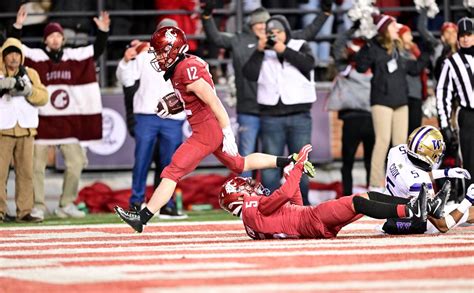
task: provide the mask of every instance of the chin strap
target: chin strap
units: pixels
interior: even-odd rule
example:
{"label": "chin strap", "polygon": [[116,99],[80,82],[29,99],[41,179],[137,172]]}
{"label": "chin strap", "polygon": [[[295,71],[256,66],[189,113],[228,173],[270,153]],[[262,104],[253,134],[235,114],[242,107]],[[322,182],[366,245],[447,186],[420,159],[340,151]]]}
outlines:
{"label": "chin strap", "polygon": [[184,60],[185,56],[184,54],[179,54],[177,59],[176,60],[166,71],[164,75],[165,82],[166,81],[168,81],[171,77],[172,76],[177,65],[177,64],[183,60]]}

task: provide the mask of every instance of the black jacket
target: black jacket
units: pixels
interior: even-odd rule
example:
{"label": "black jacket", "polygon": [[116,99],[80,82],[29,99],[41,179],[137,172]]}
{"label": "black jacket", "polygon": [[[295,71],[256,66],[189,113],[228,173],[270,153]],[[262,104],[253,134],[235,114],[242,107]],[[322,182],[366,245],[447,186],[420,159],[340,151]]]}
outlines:
{"label": "black jacket", "polygon": [[[314,58],[311,50],[308,44],[304,43],[298,51],[292,49],[287,47],[283,53],[278,55],[281,62],[286,61],[295,67],[304,75],[309,79],[310,73],[314,66]],[[260,115],[267,115],[276,116],[308,112],[311,108],[312,104],[306,104],[286,105],[282,103],[281,98],[276,106],[266,106],[260,105]],[[252,81],[258,81],[259,76],[264,57],[264,52],[255,50],[248,61],[247,61],[243,67],[243,73],[246,78]],[[280,15],[271,16],[271,19],[277,19],[284,24],[287,37],[286,44],[292,38],[292,34],[290,30],[289,24],[285,17]]]}
{"label": "black jacket", "polygon": [[[220,32],[217,28],[213,17],[208,18],[202,18],[203,27],[209,41],[219,47],[232,50],[232,59],[235,72],[235,80],[237,91],[237,113],[259,115],[259,108],[256,100],[257,90],[257,83],[245,78],[242,73],[242,68],[254,52],[258,43],[258,39],[251,29],[249,25],[245,26],[243,32],[234,34],[225,32]],[[320,12],[313,22],[302,30],[291,31],[293,38],[298,39],[312,40],[319,31],[329,16]]]}
{"label": "black jacket", "polygon": [[[373,75],[371,82],[371,105],[381,105],[393,108],[397,108],[408,104],[408,87],[406,79],[407,74],[414,75],[419,75],[424,68],[429,64],[429,53],[424,51],[418,60],[409,60],[401,57],[397,50],[393,55],[389,55],[386,49],[382,47],[378,41],[374,38],[367,43],[355,56],[356,66],[356,70],[362,73],[371,68]],[[387,63],[396,56],[397,66],[397,70],[389,74]]]}

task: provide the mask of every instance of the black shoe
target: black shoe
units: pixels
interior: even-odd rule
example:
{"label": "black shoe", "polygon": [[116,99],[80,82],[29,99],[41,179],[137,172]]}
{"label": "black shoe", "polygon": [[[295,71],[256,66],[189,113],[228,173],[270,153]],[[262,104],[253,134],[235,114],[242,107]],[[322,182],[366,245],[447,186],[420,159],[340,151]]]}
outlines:
{"label": "black shoe", "polygon": [[17,218],[16,222],[21,223],[38,223],[43,221],[43,219],[35,217],[33,217],[30,213],[18,219]]}
{"label": "black shoe", "polygon": [[188,215],[183,213],[179,211],[175,208],[168,207],[164,206],[166,207],[162,207],[160,210],[159,218],[162,219],[184,219],[188,218]]}
{"label": "black shoe", "polygon": [[126,223],[133,228],[136,232],[141,233],[143,230],[143,224],[141,221],[140,217],[139,212],[135,211],[126,211],[124,210],[120,207],[117,206],[114,208],[117,215]]}
{"label": "black shoe", "polygon": [[437,219],[438,219],[442,218],[445,205],[447,201],[450,194],[451,188],[451,182],[447,179],[445,183],[443,186],[439,192],[438,192],[434,198],[429,198],[427,203],[428,205],[428,214],[432,216]]}
{"label": "black shoe", "polygon": [[14,222],[16,221],[16,217],[14,216],[12,216],[7,213],[7,215],[6,213],[3,219],[3,222],[8,223]]}
{"label": "black shoe", "polygon": [[419,194],[418,197],[414,198],[409,202],[407,203],[407,207],[412,213],[412,218],[415,218],[421,220],[424,222],[428,221],[427,220],[427,198],[426,194],[427,194],[426,184],[423,183],[421,186],[421,189]]}
{"label": "black shoe", "polygon": [[137,203],[131,203],[129,207],[130,210],[133,211],[139,212],[142,208],[141,209],[142,203],[135,202]]}

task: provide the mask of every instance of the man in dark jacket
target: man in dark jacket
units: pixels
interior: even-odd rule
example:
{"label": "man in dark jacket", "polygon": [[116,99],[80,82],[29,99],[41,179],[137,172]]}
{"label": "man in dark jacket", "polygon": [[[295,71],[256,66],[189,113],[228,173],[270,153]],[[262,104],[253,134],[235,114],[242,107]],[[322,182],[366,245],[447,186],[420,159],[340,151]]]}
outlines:
{"label": "man in dark jacket", "polygon": [[[219,32],[212,16],[213,4],[212,0],[202,1],[203,14],[202,12],[202,22],[206,35],[212,43],[219,47],[232,50],[232,56],[235,75],[235,79],[237,95],[237,117],[239,126],[238,137],[238,147],[240,155],[247,155],[255,151],[257,139],[260,128],[259,107],[256,100],[257,90],[257,83],[244,78],[242,71],[242,67],[247,61],[256,49],[258,40],[265,37],[265,22],[271,17],[265,8],[258,8],[250,14],[248,25],[244,27],[243,32],[234,34],[225,32]],[[324,0],[321,6],[323,11],[319,14],[311,24],[303,30],[293,31],[292,34],[294,38],[308,40],[313,39],[319,31],[331,13],[331,7],[333,0]],[[242,176],[251,177],[251,172]]]}
{"label": "man in dark jacket", "polygon": [[[261,121],[262,148],[265,153],[282,156],[286,145],[290,153],[296,152],[303,146],[310,143],[312,122],[310,111],[312,103],[316,100],[316,94],[314,83],[310,81],[310,74],[314,66],[314,58],[311,50],[306,41],[292,38],[292,34],[288,23],[285,17],[281,15],[275,15],[266,22],[266,36],[260,38],[256,49],[243,68],[243,73],[249,80],[257,82],[257,101],[259,105]],[[279,169],[268,169],[262,171],[262,182],[272,191],[276,190],[280,184]],[[301,183],[301,187],[304,204],[308,205],[308,182],[306,178]]]}

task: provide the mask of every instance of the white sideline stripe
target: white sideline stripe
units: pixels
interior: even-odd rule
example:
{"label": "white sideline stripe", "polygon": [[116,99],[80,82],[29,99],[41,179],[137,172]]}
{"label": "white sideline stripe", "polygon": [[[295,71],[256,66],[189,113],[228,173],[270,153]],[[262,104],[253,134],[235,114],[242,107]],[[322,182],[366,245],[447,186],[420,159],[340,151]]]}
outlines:
{"label": "white sideline stripe", "polygon": [[386,291],[389,289],[396,289],[397,291],[401,289],[432,289],[436,292],[443,291],[464,290],[471,293],[474,286],[474,279],[418,279],[416,280],[395,280],[373,281],[347,281],[325,282],[284,283],[259,283],[248,285],[226,285],[204,286],[193,285],[192,287],[174,287],[169,289],[163,288],[146,288],[141,291],[145,293],[153,293],[157,292],[164,293],[177,293],[216,292],[236,293],[245,292],[270,292],[281,291],[285,292],[304,291],[339,290],[354,290],[358,291],[367,290],[372,290],[376,289]]}
{"label": "white sideline stripe", "polygon": [[[63,254],[84,253],[97,253],[118,252],[141,251],[161,251],[165,252],[186,251],[231,250],[240,249],[244,250],[267,249],[284,249],[307,248],[326,248],[324,247],[337,248],[339,243],[341,248],[350,247],[369,248],[397,246],[443,245],[470,244],[474,244],[474,239],[453,239],[444,235],[439,237],[405,237],[395,238],[383,237],[370,239],[370,243],[366,238],[346,240],[330,240],[326,239],[308,240],[279,240],[257,241],[250,240],[241,242],[219,243],[215,244],[199,243],[173,244],[154,247],[132,245],[124,247],[110,247],[68,248],[59,248],[44,250],[21,250],[0,251],[0,256],[25,255]],[[133,240],[126,240],[126,243],[134,243]]]}
{"label": "white sideline stripe", "polygon": [[38,234],[39,233],[29,234],[18,234],[14,236],[6,237],[0,237],[0,242],[11,242],[13,238],[16,241],[34,240],[55,239],[67,239],[90,238],[98,238],[102,237],[107,238],[143,238],[153,236],[162,237],[167,236],[174,237],[178,236],[207,235],[218,235],[233,234],[246,235],[244,230],[238,229],[240,230],[207,231],[192,231],[170,232],[154,232],[143,234],[134,233],[126,234],[119,233],[121,234],[114,233],[97,231],[97,232],[92,231],[76,232],[62,232]]}
{"label": "white sideline stripe", "polygon": [[[169,237],[199,235],[223,235],[227,234],[246,235],[245,231],[241,228],[236,230],[208,231],[181,231],[171,232],[167,231],[161,232],[152,232],[144,234],[132,233],[128,234],[97,231],[60,232],[52,233],[41,233],[23,234],[19,233],[14,236],[6,237],[0,237],[0,246],[1,242],[10,243],[14,240],[17,242],[35,240],[58,239],[76,239],[83,238],[81,239],[94,238],[142,238],[155,236],[159,238],[169,236]],[[341,237],[337,237],[340,240],[332,239],[330,241],[349,241],[347,237],[369,236],[367,234],[361,233],[350,233],[350,235],[344,234],[342,232]],[[474,238],[474,234],[462,234],[458,235],[453,233],[443,234],[443,237],[459,238],[463,239],[464,238],[470,239]],[[327,239],[318,239],[321,241],[328,241]],[[385,235],[381,233],[377,235]]]}
{"label": "white sideline stripe", "polygon": [[426,237],[413,239],[405,238],[401,238],[394,242],[391,238],[372,239],[371,243],[366,243],[366,239],[359,239],[361,241],[341,242],[339,247],[336,242],[328,241],[324,243],[311,240],[291,240],[283,241],[279,240],[261,241],[263,242],[247,241],[238,243],[230,242],[232,243],[203,244],[191,243],[181,244],[161,245],[156,247],[131,245],[122,247],[109,247],[67,248],[59,248],[43,250],[26,250],[22,249],[18,250],[0,251],[0,256],[23,255],[67,254],[82,253],[104,253],[119,252],[142,251],[159,251],[163,252],[190,251],[217,251],[242,249],[240,250],[273,249],[322,248],[343,248],[347,247],[370,248],[397,246],[443,245],[469,244],[473,244],[474,240],[465,240],[442,238],[443,237],[433,238]]}
{"label": "white sideline stripe", "polygon": [[[175,271],[167,269],[167,265],[122,265],[77,267],[48,267],[8,269],[0,271],[0,277],[12,278],[21,280],[36,281],[58,284],[90,283],[108,281],[128,281],[133,280],[137,281],[150,280],[178,280],[182,281],[192,279],[217,279],[221,278],[260,277],[296,276],[332,273],[336,274],[350,272],[382,272],[411,270],[418,269],[456,267],[461,265],[474,265],[474,258],[442,258],[426,260],[410,260],[376,263],[364,263],[340,265],[332,265],[316,267],[289,267],[270,269],[257,268],[241,270],[226,270],[218,269],[205,271],[201,269],[205,264],[198,264],[195,270],[184,272],[180,269]],[[239,263],[234,263],[237,267]]]}
{"label": "white sideline stripe", "polygon": [[[0,246],[13,241],[19,244],[19,243],[36,240],[63,239],[61,240],[70,239],[105,238],[105,239],[114,238],[120,238],[132,240],[135,244],[135,239],[149,238],[154,237],[159,237],[159,239],[166,239],[164,237],[170,237],[168,239],[176,237],[180,237],[180,239],[186,239],[179,236],[222,235],[231,234],[224,237],[228,238],[236,236],[247,235],[243,230],[224,230],[222,231],[191,231],[169,232],[155,232],[144,234],[133,233],[129,234],[120,234],[96,231],[98,232],[76,232],[50,233],[40,234],[36,233],[32,234],[16,234],[15,236],[5,237],[0,237]],[[314,241],[337,243],[344,243],[358,241],[355,237],[366,236],[373,236],[362,233],[351,233],[350,235],[344,234],[334,239],[312,239]],[[445,237],[460,239],[474,239],[474,234],[456,234],[451,233],[442,235]],[[301,239],[297,241],[310,241],[311,239]],[[252,239],[247,236],[247,240]],[[37,243],[37,245],[41,245],[43,243]],[[433,236],[438,234],[429,234]]]}
{"label": "white sideline stripe", "polygon": [[[126,224],[119,223],[115,224],[99,224],[77,225],[65,225],[43,226],[10,227],[2,228],[0,232],[3,231],[20,230],[50,230],[54,231],[59,230],[69,230],[74,229],[85,230],[109,228],[125,228],[132,229]],[[158,222],[148,223],[145,228],[145,233],[147,227],[174,227],[179,226],[190,227],[195,226],[218,225],[240,225],[235,227],[243,229],[242,222],[239,218],[234,220],[214,221],[179,222]],[[356,222],[349,225],[342,229],[353,229],[352,226],[359,227],[354,225],[360,225],[360,227],[370,227],[371,230],[376,225],[382,223],[380,220],[372,219],[368,217],[363,217]],[[118,217],[117,219],[118,223],[119,221]]]}
{"label": "white sideline stripe", "polygon": [[251,252],[196,254],[175,254],[143,255],[121,256],[114,255],[94,256],[87,256],[83,257],[77,256],[73,256],[50,258],[49,257],[33,259],[0,258],[0,268],[7,268],[30,267],[65,264],[71,262],[98,262],[121,261],[162,260],[201,259],[225,259],[234,258],[239,259],[243,258],[284,257],[319,256],[326,256],[331,255],[335,256],[346,255],[378,255],[406,254],[437,253],[468,252],[473,250],[469,247],[442,247],[438,248],[415,248],[401,249],[363,250],[329,251],[314,251],[310,250],[304,251],[287,251],[280,252],[276,251],[260,252]]}
{"label": "white sideline stripe", "polygon": [[[316,247],[303,247],[309,250],[299,251],[260,251],[254,252],[256,249],[247,248],[252,251],[235,252],[231,253],[226,252],[220,253],[199,253],[169,254],[161,249],[153,247],[140,247],[140,249],[131,249],[128,247],[123,247],[119,249],[110,249],[106,248],[98,249],[84,249],[65,252],[61,249],[57,249],[49,251],[43,251],[39,252],[35,251],[19,253],[5,257],[0,257],[0,267],[9,267],[16,266],[13,261],[18,261],[17,264],[32,265],[40,264],[44,261],[50,265],[49,261],[58,262],[86,261],[139,260],[155,259],[162,260],[199,259],[241,258],[246,258],[250,257],[255,258],[272,257],[295,256],[331,256],[354,255],[383,255],[406,254],[433,253],[468,252],[472,252],[472,246],[466,246],[462,247],[436,247],[422,248],[418,247],[412,248],[401,248],[395,249],[391,248],[383,249],[362,249],[340,250],[310,250]],[[79,253],[105,253],[110,252],[119,253],[121,252],[126,253],[131,251],[135,251],[153,253],[159,253],[156,255],[127,255],[123,256],[111,255],[94,257],[96,256],[75,256]],[[64,255],[61,257],[50,257],[27,259],[29,258],[15,258],[15,256]],[[217,249],[207,249],[206,250],[214,251]]]}
{"label": "white sideline stripe", "polygon": [[[250,246],[255,247],[255,242],[247,236],[235,235],[237,236],[221,236],[217,237],[201,237],[157,238],[146,238],[113,240],[107,239],[101,240],[69,241],[28,242],[22,242],[17,239],[12,237],[9,242],[0,243],[0,249],[9,247],[22,248],[34,247],[39,249],[43,247],[55,246],[67,248],[67,246],[99,245],[122,244],[127,245],[131,243],[135,245],[142,244],[158,244],[162,243],[177,244],[192,243],[186,245],[187,248],[216,246],[226,248],[229,246]],[[312,240],[308,239],[301,239],[297,240],[289,240],[278,242],[274,240],[275,244],[269,241],[263,242],[265,245],[284,246],[292,247],[300,245],[308,246],[309,245],[316,248],[334,248],[338,247],[342,248],[349,247],[372,247],[385,246],[388,244],[382,243],[378,243],[382,241],[372,241],[372,244],[362,240],[349,240],[343,241],[339,240],[316,239]],[[437,243],[442,244],[454,243],[452,244],[474,243],[474,235],[469,235],[469,237],[465,236],[461,238],[452,239],[452,237],[437,240]],[[69,237],[61,237],[63,234],[56,234],[54,239],[65,239]],[[159,248],[167,249],[170,245],[163,245]],[[217,243],[200,243],[198,242],[219,242]],[[432,244],[434,241],[430,241],[424,244]],[[413,245],[420,245],[419,241]],[[405,241],[403,245],[409,245]],[[180,235],[180,233],[176,233],[175,236]],[[261,247],[259,244],[257,248]]]}
{"label": "white sideline stripe", "polygon": [[[34,227],[36,226],[16,227],[12,227],[2,228],[2,231],[17,230],[56,230],[85,229],[89,229],[118,228],[125,228],[132,229],[126,224],[119,223],[115,224],[100,224],[78,225],[64,225],[46,226],[42,226]],[[189,226],[218,225],[229,225],[233,224],[238,225],[238,224],[242,225],[242,221],[238,219],[235,220],[217,221],[184,222],[171,222],[149,223],[145,227],[151,227],[184,226],[188,227]],[[120,221],[118,217],[117,219],[118,223]]]}
{"label": "white sideline stripe", "polygon": [[[136,278],[141,279],[140,275],[145,271],[164,272],[165,276],[171,272],[178,271],[183,272],[197,270],[211,270],[234,269],[252,269],[257,265],[234,262],[230,262],[212,263],[204,262],[202,263],[169,264],[149,265],[119,265],[83,267],[79,266],[73,266],[66,269],[62,267],[52,267],[32,268],[24,269],[20,268],[0,271],[0,277],[14,278],[20,280],[28,280],[39,281],[47,283],[64,284],[70,284],[78,282],[90,283],[104,281],[119,281],[128,276],[128,273],[140,273],[138,274],[131,274]],[[17,274],[26,274],[23,276],[14,276]]]}
{"label": "white sideline stripe", "polygon": [[242,237],[220,237],[196,238],[182,238],[150,239],[136,239],[114,240],[100,240],[86,241],[64,242],[54,242],[54,241],[39,243],[29,242],[31,243],[4,243],[0,244],[0,248],[17,247],[19,248],[24,247],[33,247],[41,249],[41,247],[54,246],[71,246],[94,245],[127,244],[133,243],[134,244],[149,244],[172,243],[180,244],[183,243],[210,242],[217,242],[221,243],[224,242],[247,241],[252,241],[248,236]]}

